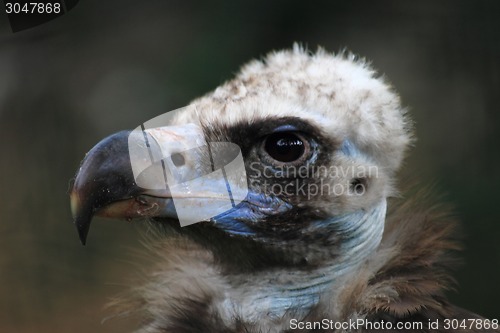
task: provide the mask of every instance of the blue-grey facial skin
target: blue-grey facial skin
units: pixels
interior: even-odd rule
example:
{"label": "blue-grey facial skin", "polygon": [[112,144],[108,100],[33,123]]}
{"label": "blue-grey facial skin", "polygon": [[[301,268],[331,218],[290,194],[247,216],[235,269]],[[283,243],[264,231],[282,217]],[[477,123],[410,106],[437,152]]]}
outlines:
{"label": "blue-grey facial skin", "polygon": [[[284,231],[277,227],[267,229],[266,225],[270,220],[283,219],[283,229],[292,227],[287,224],[286,216],[289,216],[291,221],[293,215],[301,215],[301,210],[278,195],[258,193],[250,191],[246,199],[234,208],[211,219],[215,226],[231,235],[243,236],[272,243],[274,238],[279,239]],[[385,199],[371,207],[365,207],[349,212],[331,216],[320,213],[316,216],[305,216],[299,221],[293,221],[301,225],[296,229],[301,229],[297,237],[305,235],[311,237],[325,239],[325,242],[335,242],[334,238],[344,238],[343,246],[347,249],[354,247],[360,244],[352,244],[351,240],[366,241],[362,233],[367,228],[359,223],[372,223],[381,224],[385,216]],[[364,158],[364,154],[358,150],[354,144],[346,139],[338,149],[344,155],[351,158]],[[286,237],[293,237],[289,231]],[[328,240],[330,234],[332,239]]]}
{"label": "blue-grey facial skin", "polygon": [[292,205],[275,196],[267,196],[263,194],[257,194],[253,192],[249,192],[245,200],[243,201],[234,208],[211,219],[217,227],[232,235],[249,236],[257,236],[255,231],[251,227],[252,224],[265,223],[264,219],[277,215],[282,214],[292,209]]}

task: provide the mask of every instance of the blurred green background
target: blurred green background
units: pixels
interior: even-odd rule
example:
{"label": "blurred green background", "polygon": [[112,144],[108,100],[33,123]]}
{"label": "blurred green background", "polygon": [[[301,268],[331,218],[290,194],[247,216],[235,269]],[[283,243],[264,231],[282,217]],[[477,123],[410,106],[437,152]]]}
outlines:
{"label": "blurred green background", "polygon": [[333,52],[346,48],[371,60],[376,68],[387,76],[397,89],[416,122],[418,141],[406,163],[402,176],[418,179],[420,184],[433,184],[455,208],[463,226],[465,250],[463,256],[465,264],[457,270],[458,292],[449,296],[460,305],[492,318],[500,318],[500,243],[499,176],[500,150],[500,1],[330,1],[326,2],[286,1],[208,2],[203,5],[180,1],[82,0],[69,14],[43,25],[13,35],[4,14],[0,15],[0,332],[129,332],[136,326],[135,320],[114,319],[101,322],[111,312],[104,308],[110,298],[125,290],[130,277],[137,273],[136,262],[145,261],[137,252],[141,249],[141,225],[111,221],[95,221],[86,247],[81,246],[71,220],[68,192],[69,183],[85,153],[102,138],[121,129],[130,129],[155,116],[187,104],[191,99],[211,90],[228,78],[245,62],[275,49],[288,48],[296,40],[313,49],[320,45]]}

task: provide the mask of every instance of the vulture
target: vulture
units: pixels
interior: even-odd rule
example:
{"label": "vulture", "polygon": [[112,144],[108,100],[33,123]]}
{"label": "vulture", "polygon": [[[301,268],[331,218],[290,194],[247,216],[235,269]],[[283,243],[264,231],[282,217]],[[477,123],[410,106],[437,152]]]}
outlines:
{"label": "vulture", "polygon": [[456,240],[456,222],[446,205],[437,204],[428,190],[412,187],[404,193],[397,190],[396,177],[405,154],[413,142],[413,124],[397,93],[365,60],[347,52],[333,54],[321,49],[313,53],[295,44],[292,49],[274,52],[245,64],[235,77],[167,118],[143,124],[133,131],[123,131],[105,138],[87,153],[78,170],[70,194],[72,213],[81,241],[85,243],[93,215],[127,220],[140,219],[154,227],[154,235],[147,246],[154,260],[141,285],[135,286],[120,306],[123,312],[141,314],[140,333],[224,332],[228,333],[321,332],[499,332],[497,319],[485,318],[450,303],[444,293],[455,286],[450,274],[459,245]]}

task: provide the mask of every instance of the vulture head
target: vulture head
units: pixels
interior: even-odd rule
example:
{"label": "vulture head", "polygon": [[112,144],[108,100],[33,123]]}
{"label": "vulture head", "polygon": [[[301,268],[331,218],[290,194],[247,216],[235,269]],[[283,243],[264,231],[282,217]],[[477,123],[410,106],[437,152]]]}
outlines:
{"label": "vulture head", "polygon": [[[402,218],[394,223],[405,227],[388,227],[387,199],[394,194],[395,174],[412,139],[410,122],[397,94],[366,62],[348,54],[333,55],[321,50],[311,55],[297,46],[292,50],[271,53],[262,60],[248,62],[234,78],[163,121],[115,134],[98,143],[84,158],[71,191],[71,207],[81,241],[85,243],[93,215],[126,219],[145,218],[158,226],[159,238],[154,248],[159,258],[149,280],[138,291],[140,301],[134,305],[145,313],[144,332],[284,332],[291,328],[291,319],[326,318],[339,321],[349,318],[374,318],[378,313],[411,319],[442,297],[437,287],[419,291],[419,297],[403,299],[404,289],[391,280],[398,281],[398,274],[407,259],[416,265],[420,257],[429,268],[435,258],[424,253],[430,242],[439,243],[442,231],[426,228],[435,237],[432,242],[419,235],[420,222]],[[408,239],[413,239],[414,258],[403,253]],[[178,175],[176,184],[168,183],[167,171]],[[229,170],[228,165],[239,156],[242,164]],[[191,220],[181,226],[189,214],[206,217]],[[144,153],[140,159],[133,155],[134,146]],[[223,177],[201,177],[218,171]]]}

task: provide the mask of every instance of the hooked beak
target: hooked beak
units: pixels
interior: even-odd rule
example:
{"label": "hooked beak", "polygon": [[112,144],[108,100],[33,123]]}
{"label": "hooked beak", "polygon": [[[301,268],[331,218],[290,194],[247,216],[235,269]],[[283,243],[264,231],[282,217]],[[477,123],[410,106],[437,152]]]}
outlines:
{"label": "hooked beak", "polygon": [[[122,131],[106,138],[99,143],[87,153],[77,173],[70,195],[71,209],[81,242],[85,245],[92,218],[96,215],[102,217],[131,219],[136,217],[149,216],[157,212],[159,202],[168,207],[168,194],[166,190],[164,194],[167,200],[153,202],[149,201],[144,189],[138,186],[134,178],[128,148],[128,138],[131,131]],[[171,213],[175,218],[175,209],[171,203]]]}
{"label": "hooked beak", "polygon": [[[93,216],[124,219],[162,217],[179,220],[182,226],[202,221],[235,207],[246,195],[246,177],[239,147],[233,144],[226,143],[222,154],[214,155],[214,148],[205,143],[202,131],[196,127],[186,125],[128,131],[123,131],[105,138],[87,153],[77,173],[70,195],[72,212],[81,242],[85,244]],[[224,177],[217,176],[217,169],[222,169]],[[223,170],[229,163],[233,168]],[[236,160],[242,160],[240,164],[234,164]]]}

